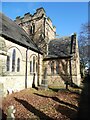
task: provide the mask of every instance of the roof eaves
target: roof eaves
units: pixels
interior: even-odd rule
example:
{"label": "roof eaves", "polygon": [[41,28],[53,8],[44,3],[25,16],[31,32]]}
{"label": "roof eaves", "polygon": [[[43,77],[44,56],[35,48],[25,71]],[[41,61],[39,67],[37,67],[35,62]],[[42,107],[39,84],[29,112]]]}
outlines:
{"label": "roof eaves", "polygon": [[9,36],[5,34],[1,33],[0,32],[0,36],[1,36],[8,40],[12,42],[13,40],[13,42],[22,46],[28,49],[33,50],[33,51],[38,53],[43,54],[43,53],[38,50],[34,50],[36,49],[30,47],[28,44],[26,45],[18,41],[17,41]]}
{"label": "roof eaves", "polygon": [[45,61],[52,60],[65,59],[69,59],[73,56],[63,56],[51,57],[47,56],[49,57],[46,57],[42,60]]}

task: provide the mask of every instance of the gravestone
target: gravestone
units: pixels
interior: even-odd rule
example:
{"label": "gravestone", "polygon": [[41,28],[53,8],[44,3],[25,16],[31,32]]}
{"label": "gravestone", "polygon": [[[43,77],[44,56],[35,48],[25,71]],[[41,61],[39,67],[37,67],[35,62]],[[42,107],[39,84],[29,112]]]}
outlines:
{"label": "gravestone", "polygon": [[44,76],[41,84],[41,88],[47,90],[48,89],[48,85],[47,74],[47,68],[45,66],[44,72]]}
{"label": "gravestone", "polygon": [[14,114],[16,111],[13,105],[12,105],[8,107],[7,114],[7,120],[15,120],[15,118]]}

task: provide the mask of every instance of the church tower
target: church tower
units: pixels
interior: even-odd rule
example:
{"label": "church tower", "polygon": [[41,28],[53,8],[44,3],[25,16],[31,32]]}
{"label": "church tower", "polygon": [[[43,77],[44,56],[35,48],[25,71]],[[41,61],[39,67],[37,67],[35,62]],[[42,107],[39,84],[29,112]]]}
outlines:
{"label": "church tower", "polygon": [[33,15],[29,13],[24,14],[24,17],[19,17],[21,16],[16,17],[16,18],[15,22],[26,31],[29,36],[37,45],[45,55],[48,54],[48,45],[49,41],[55,38],[56,34],[56,27],[52,25],[52,22],[50,18],[46,16],[46,13],[44,9],[42,8],[38,8],[34,14]]}

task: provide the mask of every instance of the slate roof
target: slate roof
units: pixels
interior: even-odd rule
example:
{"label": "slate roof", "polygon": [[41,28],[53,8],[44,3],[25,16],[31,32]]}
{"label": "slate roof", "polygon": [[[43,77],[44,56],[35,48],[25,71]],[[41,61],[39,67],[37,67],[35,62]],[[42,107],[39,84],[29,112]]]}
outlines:
{"label": "slate roof", "polygon": [[36,52],[41,53],[39,49],[35,43],[31,40],[26,32],[21,28],[13,21],[9,18],[4,15],[5,14],[0,13],[0,35],[8,40],[9,40],[20,45],[30,49]]}
{"label": "slate roof", "polygon": [[70,52],[71,52],[71,36],[66,36],[68,37],[57,38],[53,40],[50,41],[48,47],[49,52],[48,50],[48,56],[46,57],[53,58],[59,58],[57,57],[61,58],[70,57],[72,56]]}

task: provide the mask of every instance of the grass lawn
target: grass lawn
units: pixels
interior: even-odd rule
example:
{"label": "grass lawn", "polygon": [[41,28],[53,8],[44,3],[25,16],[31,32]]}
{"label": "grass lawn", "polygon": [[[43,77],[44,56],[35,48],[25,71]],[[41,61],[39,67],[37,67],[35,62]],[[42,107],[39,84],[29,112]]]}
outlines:
{"label": "grass lawn", "polygon": [[15,93],[12,94],[7,96],[7,97],[3,99],[2,103],[3,115],[3,120],[5,120],[5,118],[7,114],[7,108],[11,105],[13,105],[14,106],[16,110],[15,115],[16,120],[27,120],[25,119],[32,120],[73,120],[77,115],[78,106],[78,102],[80,95],[75,92],[74,92],[70,89],[71,90],[59,89],[59,91],[55,88],[50,88],[50,89],[45,91],[43,90],[38,90],[31,88],[30,89],[26,89],[19,92]]}

